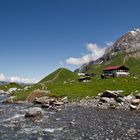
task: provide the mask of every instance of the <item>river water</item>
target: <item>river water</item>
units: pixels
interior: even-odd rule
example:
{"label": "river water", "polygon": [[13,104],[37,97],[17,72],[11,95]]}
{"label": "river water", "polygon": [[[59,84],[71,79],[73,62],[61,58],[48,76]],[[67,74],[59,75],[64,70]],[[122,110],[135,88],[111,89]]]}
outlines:
{"label": "river water", "polygon": [[70,105],[64,106],[61,110],[57,112],[51,109],[43,111],[43,115],[42,119],[37,121],[33,121],[29,119],[25,119],[24,114],[28,109],[34,105],[13,104],[7,105],[2,104],[2,102],[6,97],[8,95],[0,95],[0,140],[114,140],[140,140],[140,111],[133,111],[121,109],[117,110],[109,109],[103,109],[87,107],[83,107],[74,105]]}

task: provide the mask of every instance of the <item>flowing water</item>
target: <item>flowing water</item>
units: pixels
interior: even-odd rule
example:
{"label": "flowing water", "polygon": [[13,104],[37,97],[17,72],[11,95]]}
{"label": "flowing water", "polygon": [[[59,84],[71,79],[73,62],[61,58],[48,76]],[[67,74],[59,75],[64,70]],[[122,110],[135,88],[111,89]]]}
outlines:
{"label": "flowing water", "polygon": [[25,113],[29,108],[33,106],[28,104],[15,104],[5,105],[1,103],[6,97],[8,95],[0,95],[0,140],[93,140],[113,140],[111,139],[117,140],[121,139],[128,140],[140,140],[140,111],[118,110],[104,109],[85,107],[70,105],[64,106],[61,111],[56,112],[56,111],[49,109],[44,111],[42,119],[37,121],[33,121],[29,119],[24,118]]}

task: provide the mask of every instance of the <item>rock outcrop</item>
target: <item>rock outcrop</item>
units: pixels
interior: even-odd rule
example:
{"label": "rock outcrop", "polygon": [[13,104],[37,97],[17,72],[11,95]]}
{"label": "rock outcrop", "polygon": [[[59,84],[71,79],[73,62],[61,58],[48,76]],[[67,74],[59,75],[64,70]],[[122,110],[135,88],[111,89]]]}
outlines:
{"label": "rock outcrop", "polygon": [[43,113],[43,110],[41,108],[37,107],[32,107],[34,108],[28,108],[30,109],[26,112],[25,117],[26,118],[38,118],[42,117]]}

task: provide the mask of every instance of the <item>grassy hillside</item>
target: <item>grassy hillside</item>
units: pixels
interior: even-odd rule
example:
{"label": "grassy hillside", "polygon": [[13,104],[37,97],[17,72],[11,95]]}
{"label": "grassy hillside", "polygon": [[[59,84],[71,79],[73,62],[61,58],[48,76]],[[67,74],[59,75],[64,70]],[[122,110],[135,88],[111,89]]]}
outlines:
{"label": "grassy hillside", "polygon": [[[87,83],[79,83],[77,74],[63,68],[57,70],[46,77],[36,84],[31,88],[29,90],[15,93],[13,95],[17,96],[17,100],[25,100],[29,94],[33,91],[37,89],[44,90],[48,90],[50,91],[49,96],[62,97],[66,96],[71,100],[84,98],[87,96],[95,96],[99,93],[103,92],[106,90],[123,90],[125,95],[133,93],[134,95],[136,92],[140,92],[140,65],[140,59],[136,59],[132,57],[127,57],[127,54],[122,53],[124,54],[119,54],[113,59],[107,62],[100,65],[93,65],[89,66],[89,71],[87,72],[92,72],[97,74],[97,76],[93,77],[91,82]],[[111,65],[123,65],[127,66],[130,70],[130,77],[124,78],[115,78],[105,79],[101,80],[100,75],[105,67],[109,66]]]}
{"label": "grassy hillside", "polygon": [[26,91],[27,90],[25,90],[18,92],[13,93],[13,95],[17,97],[16,99],[19,100],[25,100],[29,94],[33,92],[35,90],[50,90],[49,85],[53,85],[57,84],[61,87],[59,88],[63,88],[64,85],[62,85],[67,83],[68,84],[76,83],[78,82],[78,78],[77,74],[67,69],[63,68],[59,68],[59,69],[50,74],[44,78],[38,83],[33,86],[33,87]]}
{"label": "grassy hillside", "polygon": [[135,94],[136,91],[140,92],[140,81],[139,79],[135,79],[130,77],[126,78],[113,78],[101,80],[101,79],[94,78],[92,81],[93,82],[85,83],[74,83],[70,85],[68,84],[63,85],[61,84],[50,84],[48,85],[48,89],[51,91],[50,96],[61,97],[67,96],[70,100],[77,99],[85,98],[87,96],[91,97],[94,96],[98,95],[98,93],[101,93],[105,91],[106,90],[123,90],[124,92],[123,94],[127,95],[133,93]]}
{"label": "grassy hillside", "polygon": [[69,70],[64,68],[59,68],[59,69],[52,73],[47,76],[40,81],[39,83],[52,83],[65,82],[63,81],[68,82],[73,81],[77,79],[77,74],[76,74]]}
{"label": "grassy hillside", "polygon": [[122,54],[119,54],[114,58],[111,60],[101,64],[102,65],[90,65],[89,64],[87,73],[96,73],[99,77],[100,75],[101,74],[103,69],[108,66],[123,65],[124,65],[130,69],[130,74],[134,76],[134,75],[140,77],[140,59],[136,59],[136,58],[129,56],[131,57],[126,57],[129,55],[125,53],[120,53]]}

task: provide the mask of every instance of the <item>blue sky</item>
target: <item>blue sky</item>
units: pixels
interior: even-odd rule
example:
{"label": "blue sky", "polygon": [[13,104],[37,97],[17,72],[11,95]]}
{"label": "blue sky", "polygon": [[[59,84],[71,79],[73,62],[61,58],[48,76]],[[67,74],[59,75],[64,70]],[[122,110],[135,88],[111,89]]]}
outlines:
{"label": "blue sky", "polygon": [[107,47],[107,43],[115,41],[119,37],[123,34],[134,28],[140,28],[140,7],[140,0],[0,0],[0,80],[12,77],[20,80],[21,77],[25,78],[34,79],[38,80],[45,76],[59,67],[65,67],[73,70],[80,65],[74,65],[70,62],[70,58],[78,58],[78,62],[83,60],[82,57],[85,56],[94,55],[96,50],[101,51],[97,49]]}

